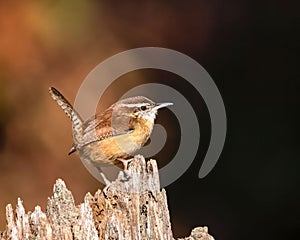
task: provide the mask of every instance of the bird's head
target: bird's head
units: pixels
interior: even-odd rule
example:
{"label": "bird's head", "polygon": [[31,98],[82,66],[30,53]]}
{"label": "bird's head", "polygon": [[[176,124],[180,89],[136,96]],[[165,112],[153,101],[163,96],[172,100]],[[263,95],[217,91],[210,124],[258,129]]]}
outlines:
{"label": "bird's head", "polygon": [[158,110],[164,107],[166,107],[174,104],[172,103],[156,103],[149,99],[143,96],[138,96],[136,97],[132,97],[120,100],[112,106],[114,111],[123,115],[130,117],[138,118],[146,120],[153,122],[155,120]]}

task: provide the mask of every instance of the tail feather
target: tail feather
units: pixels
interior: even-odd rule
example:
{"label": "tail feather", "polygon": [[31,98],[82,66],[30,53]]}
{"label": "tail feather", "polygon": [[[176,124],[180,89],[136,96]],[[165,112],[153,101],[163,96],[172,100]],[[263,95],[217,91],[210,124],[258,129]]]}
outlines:
{"label": "tail feather", "polygon": [[72,120],[73,132],[74,141],[76,144],[81,142],[82,136],[82,129],[83,121],[79,114],[74,110],[72,105],[69,102],[58,90],[53,87],[49,87],[49,92],[51,96],[57,103],[62,109],[68,117]]}
{"label": "tail feather", "polygon": [[50,87],[49,90],[49,92],[51,96],[57,103],[62,109],[69,118],[72,119],[73,106],[69,103],[69,102],[58,90],[53,87]]}
{"label": "tail feather", "polygon": [[77,149],[76,150],[76,146],[74,143],[70,150],[68,154],[69,155],[70,155],[76,151]]}

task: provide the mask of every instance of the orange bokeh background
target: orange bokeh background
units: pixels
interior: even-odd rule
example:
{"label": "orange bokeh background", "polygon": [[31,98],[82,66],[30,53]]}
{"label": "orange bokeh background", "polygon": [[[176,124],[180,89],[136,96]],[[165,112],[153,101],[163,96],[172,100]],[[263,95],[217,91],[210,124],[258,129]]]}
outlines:
{"label": "orange bokeh background", "polygon": [[[48,86],[54,86],[61,90],[68,99],[73,102],[78,88],[85,77],[96,65],[108,57],[120,52],[134,47],[151,46],[171,47],[180,49],[189,41],[188,49],[205,51],[211,33],[213,29],[213,13],[208,4],[196,4],[197,8],[188,7],[182,9],[180,5],[171,5],[159,2],[129,3],[118,2],[118,5],[102,1],[24,1],[8,2],[0,1],[0,94],[1,137],[0,166],[1,170],[0,181],[0,230],[5,228],[5,206],[9,203],[15,204],[17,197],[21,197],[27,210],[32,210],[37,203],[44,208],[47,201],[47,197],[51,195],[52,187],[57,178],[63,178],[73,193],[77,203],[81,202],[86,192],[94,192],[101,186],[84,168],[76,155],[66,156],[72,142],[71,125],[69,121],[48,95]],[[116,100],[114,95],[110,95],[110,100],[107,96],[101,104],[106,106]],[[206,33],[200,36],[191,32],[195,27],[202,33]],[[122,90],[122,86],[114,90],[117,92]],[[180,29],[180,25],[186,27]]]}
{"label": "orange bokeh background", "polygon": [[[35,205],[39,205],[44,209],[56,178],[62,178],[74,195],[76,204],[80,203],[87,192],[93,193],[103,186],[89,174],[76,155],[67,156],[72,143],[72,133],[70,121],[48,95],[49,86],[57,87],[72,103],[84,78],[97,64],[119,52],[139,47],[161,47],[173,49],[191,57],[201,64],[213,78],[224,100],[228,123],[227,136],[225,146],[216,166],[206,178],[198,179],[198,172],[210,141],[210,118],[202,98],[191,85],[184,83],[174,75],[155,71],[138,71],[126,75],[121,82],[114,83],[98,105],[100,111],[117,100],[129,88],[141,83],[153,80],[169,84],[185,96],[192,105],[197,115],[201,131],[200,145],[197,157],[182,177],[167,187],[168,200],[174,237],[188,236],[192,228],[201,225],[207,225],[215,239],[251,239],[259,236],[263,239],[289,239],[296,230],[299,236],[299,144],[299,93],[296,87],[299,81],[299,57],[296,53],[295,46],[299,49],[299,39],[293,35],[299,29],[297,8],[287,1],[229,0],[147,1],[44,0],[8,1],[0,0],[0,231],[5,229],[5,206],[9,203],[16,204],[18,196],[23,200],[26,210],[33,210]],[[166,153],[179,146],[179,141],[171,142],[181,133],[174,128],[168,134]],[[165,111],[157,120],[171,125],[172,113]],[[160,166],[164,155],[157,157]]]}

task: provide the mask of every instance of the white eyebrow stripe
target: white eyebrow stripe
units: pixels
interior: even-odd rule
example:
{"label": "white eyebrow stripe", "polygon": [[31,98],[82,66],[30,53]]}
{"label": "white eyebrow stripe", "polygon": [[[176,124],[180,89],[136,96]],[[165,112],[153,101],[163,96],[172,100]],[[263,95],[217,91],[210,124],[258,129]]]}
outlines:
{"label": "white eyebrow stripe", "polygon": [[147,103],[131,103],[127,104],[123,103],[119,105],[122,107],[127,107],[132,108],[145,106],[149,106],[151,104]]}

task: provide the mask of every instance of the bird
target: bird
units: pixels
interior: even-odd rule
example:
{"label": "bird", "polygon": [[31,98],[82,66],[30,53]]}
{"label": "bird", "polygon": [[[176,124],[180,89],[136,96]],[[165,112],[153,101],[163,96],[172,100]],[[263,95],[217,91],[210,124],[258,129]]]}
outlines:
{"label": "bird", "polygon": [[124,167],[124,171],[127,171],[129,160],[141,147],[145,145],[151,134],[154,126],[154,122],[159,109],[173,105],[173,103],[156,103],[148,98],[143,96],[138,96],[121,99],[102,112],[96,114],[85,121],[81,117],[66,98],[54,87],[50,87],[49,92],[52,97],[62,109],[72,122],[74,143],[69,152],[69,155],[77,151],[80,157],[92,163],[98,169],[107,186],[110,183],[101,170],[102,164],[117,164],[121,162]]}

